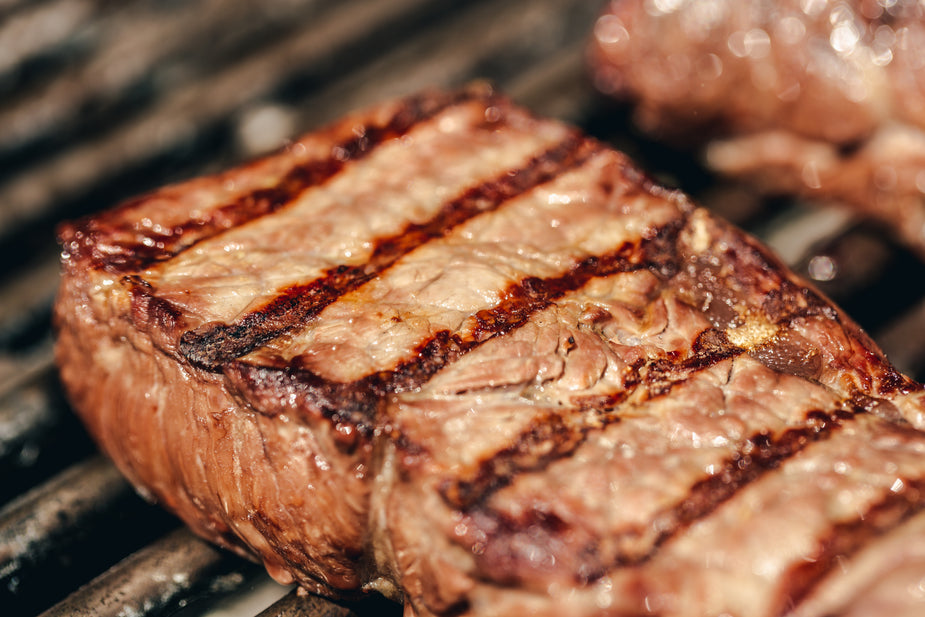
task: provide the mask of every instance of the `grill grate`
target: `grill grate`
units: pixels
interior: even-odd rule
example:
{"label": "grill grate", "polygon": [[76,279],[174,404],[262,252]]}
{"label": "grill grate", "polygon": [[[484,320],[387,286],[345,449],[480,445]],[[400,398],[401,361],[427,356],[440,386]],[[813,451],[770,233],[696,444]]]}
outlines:
{"label": "grill grate", "polygon": [[[454,86],[483,77],[537,112],[562,118],[626,151],[660,179],[679,186],[770,244],[800,273],[810,277],[862,324],[901,369],[921,381],[925,366],[925,265],[890,239],[890,235],[839,210],[814,209],[800,203],[761,200],[708,176],[689,156],[662,148],[633,132],[624,109],[593,93],[582,65],[584,47],[600,3],[575,0],[471,0],[449,4],[435,0],[350,0],[334,3],[317,0],[191,0],[186,2],[73,0],[0,0],[0,257],[7,266],[0,275],[0,600],[6,614],[87,615],[202,615],[217,602],[226,606],[265,578],[256,566],[210,547],[180,529],[172,518],[142,501],[95,451],[64,402],[51,360],[50,307],[57,282],[57,252],[52,233],[56,222],[92,212],[164,183],[220,169],[280,145],[286,136],[313,129],[351,109],[428,86]],[[346,607],[291,592],[259,616],[339,616],[397,613],[401,609],[384,603]],[[271,588],[258,607],[243,609],[253,616],[283,591]]]}

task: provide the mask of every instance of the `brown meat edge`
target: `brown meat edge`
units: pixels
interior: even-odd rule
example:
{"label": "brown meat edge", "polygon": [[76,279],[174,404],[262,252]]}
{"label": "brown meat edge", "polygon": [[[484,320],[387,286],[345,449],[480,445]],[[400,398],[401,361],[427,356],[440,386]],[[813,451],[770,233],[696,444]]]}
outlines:
{"label": "brown meat edge", "polygon": [[366,558],[369,444],[346,451],[337,443],[337,433],[326,420],[310,426],[295,418],[267,417],[252,410],[248,404],[230,391],[224,377],[178,363],[131,324],[128,291],[119,287],[100,294],[89,290],[101,289],[99,272],[83,270],[80,264],[66,264],[53,318],[58,335],[55,351],[61,379],[73,405],[97,443],[142,495],[172,511],[200,536],[247,557],[260,559],[280,582],[296,581],[307,589],[331,596],[354,595],[377,574]]}

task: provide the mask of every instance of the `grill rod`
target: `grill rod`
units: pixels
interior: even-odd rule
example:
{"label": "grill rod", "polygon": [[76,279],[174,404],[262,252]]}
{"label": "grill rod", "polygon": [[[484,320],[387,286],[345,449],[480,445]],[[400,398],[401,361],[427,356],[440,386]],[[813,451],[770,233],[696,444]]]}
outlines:
{"label": "grill rod", "polygon": [[301,595],[296,591],[292,591],[268,608],[260,613],[257,617],[305,617],[309,615],[313,617],[358,617],[354,611],[346,607],[325,600],[316,596]]}
{"label": "grill rod", "polygon": [[[133,174],[134,194],[167,180],[149,172],[165,166],[162,158],[195,145],[196,140],[208,141],[209,135],[222,131],[241,109],[286,87],[288,81],[301,78],[330,80],[334,71],[343,70],[360,61],[359,42],[380,40],[386,34],[400,38],[404,28],[416,24],[438,8],[430,0],[401,0],[379,3],[353,1],[318,5],[326,8],[311,13],[315,18],[311,28],[276,37],[270,44],[224,67],[190,67],[188,62],[175,68],[173,74],[193,73],[183,82],[170,85],[151,105],[113,117],[106,114],[96,122],[110,122],[98,131],[60,149],[51,151],[19,174],[0,184],[0,238],[15,239],[14,229],[63,216],[75,216],[73,201],[94,193],[101,186]],[[23,146],[36,151],[43,144],[41,118],[26,123],[32,126],[34,145]],[[124,83],[119,94],[130,99],[133,89],[145,89],[144,84]],[[158,69],[156,59],[133,59],[143,63],[141,72]],[[7,113],[34,114],[28,101]],[[129,42],[133,41],[133,28],[124,28]],[[65,121],[80,124],[80,116]],[[198,55],[188,50],[185,56],[194,58]],[[11,116],[8,121],[27,122]],[[78,94],[92,98],[95,92]],[[120,103],[102,105],[104,110]],[[60,113],[75,113],[70,107]],[[97,209],[110,203],[95,203]],[[8,159],[15,153],[11,144]],[[169,82],[170,74],[160,79]]]}
{"label": "grill rod", "polygon": [[55,472],[89,455],[93,450],[93,446],[76,417],[66,403],[51,362],[50,350],[43,349],[45,367],[25,377],[0,396],[0,479],[0,506],[14,497],[45,480]]}
{"label": "grill rod", "polygon": [[342,604],[295,589],[256,616],[258,617],[358,617],[365,615],[380,617],[400,617],[402,613],[402,606],[380,597],[373,597],[364,602]]}
{"label": "grill rod", "polygon": [[127,615],[166,615],[185,606],[199,595],[210,592],[231,592],[242,584],[257,566],[245,562],[197,538],[189,530],[179,529],[130,556],[53,607],[42,613],[40,617],[123,617]]}
{"label": "grill rod", "polygon": [[177,523],[170,516],[140,499],[111,463],[98,455],[70,467],[48,481],[7,504],[0,512],[0,606],[25,613],[40,610],[109,565],[131,549],[153,540]]}

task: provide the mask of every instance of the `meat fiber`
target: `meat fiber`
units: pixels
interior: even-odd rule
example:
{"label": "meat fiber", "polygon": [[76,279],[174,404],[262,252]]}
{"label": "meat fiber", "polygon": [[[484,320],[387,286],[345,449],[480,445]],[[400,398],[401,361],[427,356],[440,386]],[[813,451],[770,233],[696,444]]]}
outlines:
{"label": "meat fiber", "polygon": [[925,389],[894,370],[855,324],[752,239],[674,192],[655,186],[622,155],[562,124],[533,116],[483,86],[451,93],[431,92],[378,106],[290,144],[285,151],[226,173],[170,187],[62,228],[63,278],[55,310],[62,381],[95,439],[139,490],[173,511],[201,536],[262,561],[274,578],[342,598],[379,590],[418,615],[733,615],[740,617],[918,614],[925,608]]}
{"label": "meat fiber", "polygon": [[925,257],[925,55],[925,3],[912,0],[613,0],[596,24],[591,51],[596,83],[603,91],[633,102],[639,125],[657,137],[703,148],[706,165],[722,174],[751,183],[763,191],[844,204],[893,226],[903,240]]}

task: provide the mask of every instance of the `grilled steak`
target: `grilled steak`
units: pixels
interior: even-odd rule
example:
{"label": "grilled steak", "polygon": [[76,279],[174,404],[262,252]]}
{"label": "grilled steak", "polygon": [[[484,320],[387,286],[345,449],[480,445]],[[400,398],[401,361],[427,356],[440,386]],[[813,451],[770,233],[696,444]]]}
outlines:
{"label": "grilled steak", "polygon": [[419,615],[848,615],[898,614],[922,609],[925,571],[925,390],[894,370],[857,326],[748,236],[645,177],[624,156],[556,121],[537,118],[482,86],[451,93],[427,93],[379,106],[295,142],[284,151],[230,172],[173,186],[62,228],[63,279],[55,311],[62,380],[94,437],[139,490],[175,512],[201,536],[263,561],[272,576],[330,596],[382,591]]}
{"label": "grilled steak", "polygon": [[785,0],[771,3],[763,0],[613,0],[596,25],[592,53],[597,83],[602,90],[635,103],[638,124],[659,137],[703,148],[708,167],[771,193],[796,195],[844,204],[891,224],[911,247],[925,257],[925,67],[922,51],[925,40],[925,5],[915,0]]}

